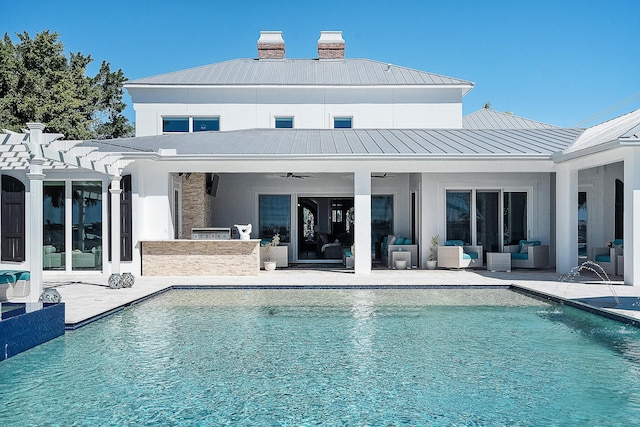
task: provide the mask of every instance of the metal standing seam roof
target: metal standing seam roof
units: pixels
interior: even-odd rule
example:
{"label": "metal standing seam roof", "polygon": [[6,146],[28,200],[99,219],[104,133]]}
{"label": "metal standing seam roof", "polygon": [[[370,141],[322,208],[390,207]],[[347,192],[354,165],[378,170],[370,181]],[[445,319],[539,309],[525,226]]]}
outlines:
{"label": "metal standing seam roof", "polygon": [[309,156],[314,158],[339,155],[365,157],[390,156],[418,156],[431,157],[488,156],[493,155],[521,157],[526,156],[536,157],[550,156],[567,148],[582,133],[582,129],[557,129],[490,129],[476,130],[454,129],[321,129],[258,129],[231,131],[187,133],[95,141],[84,141],[81,146],[98,148],[100,152],[122,153],[125,158],[130,154],[156,153],[161,149],[175,150],[177,156],[223,157],[232,156],[275,156],[279,158]]}
{"label": "metal standing seam roof", "polygon": [[519,117],[509,113],[495,111],[487,108],[482,109],[463,117],[463,128],[468,129],[552,129],[557,127],[552,125],[525,118]]}
{"label": "metal standing seam roof", "polygon": [[330,60],[306,59],[249,59],[231,60],[174,72],[128,81],[124,86],[167,85],[272,85],[295,86],[315,85],[336,86],[408,85],[413,86],[448,85],[473,87],[472,82],[421,71],[367,59],[335,59]]}
{"label": "metal standing seam roof", "polygon": [[640,109],[615,118],[586,129],[582,135],[569,147],[564,150],[564,154],[574,153],[578,151],[595,147],[619,140],[640,140]]}

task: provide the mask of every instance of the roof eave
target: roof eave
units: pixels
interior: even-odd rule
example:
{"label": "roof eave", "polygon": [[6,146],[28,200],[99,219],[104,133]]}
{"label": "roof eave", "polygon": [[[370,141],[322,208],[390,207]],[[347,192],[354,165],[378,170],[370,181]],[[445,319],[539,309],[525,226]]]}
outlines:
{"label": "roof eave", "polygon": [[556,163],[561,163],[583,157],[606,151],[621,145],[619,140],[615,140],[609,142],[567,153],[559,152],[552,154],[552,160]]}
{"label": "roof eave", "polygon": [[441,161],[484,160],[541,161],[552,161],[552,154],[423,154],[351,154],[284,154],[280,153],[264,154],[214,154],[210,155],[182,154],[168,155],[155,152],[153,153],[122,153],[123,158],[147,159],[161,161],[211,161],[215,160],[234,161],[274,161],[274,159],[292,161],[308,160],[317,161],[374,161],[378,160],[389,161],[414,161],[418,160]]}

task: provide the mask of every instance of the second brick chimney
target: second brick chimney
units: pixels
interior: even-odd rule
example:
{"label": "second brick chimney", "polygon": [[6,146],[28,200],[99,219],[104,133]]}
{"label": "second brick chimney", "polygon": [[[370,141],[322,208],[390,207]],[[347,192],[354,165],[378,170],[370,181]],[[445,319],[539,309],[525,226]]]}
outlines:
{"label": "second brick chimney", "polygon": [[318,41],[318,59],[342,59],[345,55],[345,42],[342,36],[342,31],[321,31],[319,40]]}
{"label": "second brick chimney", "polygon": [[281,31],[260,31],[260,37],[257,43],[258,53],[258,59],[283,59],[285,55],[285,43]]}

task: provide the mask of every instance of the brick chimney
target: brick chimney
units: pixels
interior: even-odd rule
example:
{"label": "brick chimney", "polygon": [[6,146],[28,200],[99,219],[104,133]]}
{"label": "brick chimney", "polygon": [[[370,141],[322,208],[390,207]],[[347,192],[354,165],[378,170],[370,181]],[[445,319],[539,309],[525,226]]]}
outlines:
{"label": "brick chimney", "polygon": [[342,36],[342,31],[321,31],[319,40],[318,41],[318,59],[340,59],[344,58],[345,50],[345,42]]}
{"label": "brick chimney", "polygon": [[283,59],[285,55],[285,44],[281,31],[260,31],[260,37],[257,43],[258,53],[258,59]]}

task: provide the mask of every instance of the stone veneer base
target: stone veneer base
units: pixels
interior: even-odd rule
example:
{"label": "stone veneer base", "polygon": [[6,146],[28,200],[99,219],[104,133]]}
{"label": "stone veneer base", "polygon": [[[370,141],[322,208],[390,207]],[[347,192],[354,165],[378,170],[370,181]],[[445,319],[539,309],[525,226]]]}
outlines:
{"label": "stone veneer base", "polygon": [[184,240],[146,241],[142,242],[142,276],[254,276],[259,274],[260,268],[260,261],[259,240],[253,239],[251,240]]}

